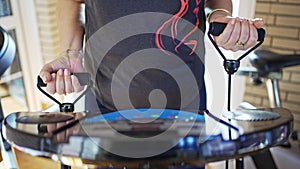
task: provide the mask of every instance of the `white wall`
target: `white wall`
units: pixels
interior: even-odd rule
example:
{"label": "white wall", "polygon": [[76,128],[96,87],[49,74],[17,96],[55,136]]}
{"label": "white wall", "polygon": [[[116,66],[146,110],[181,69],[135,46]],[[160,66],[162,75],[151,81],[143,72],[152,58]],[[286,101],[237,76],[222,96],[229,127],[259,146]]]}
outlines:
{"label": "white wall", "polygon": [[[227,98],[225,98],[225,104],[223,97],[227,97],[227,80],[228,76],[225,72],[223,68],[223,60],[212,45],[208,38],[206,36],[206,69],[206,78],[208,94],[208,107],[219,112],[216,108],[216,104],[222,104],[226,111],[227,104],[226,102]],[[238,16],[248,18],[253,18],[254,14],[255,4],[255,0],[249,0],[245,1],[239,0],[232,0],[234,7],[233,12],[233,16]],[[245,77],[239,77],[233,74],[232,89],[232,102],[231,107],[234,109],[239,105],[243,98],[244,91],[245,85]],[[224,55],[228,58],[237,58],[245,52],[235,52],[235,53],[228,51],[223,51]],[[218,77],[219,79],[218,87],[223,89],[223,92],[219,89],[209,87],[211,86],[210,82],[213,82],[213,79],[210,79],[210,77]],[[242,60],[242,65],[245,65],[247,62],[247,57]],[[221,80],[225,80],[223,84]],[[223,69],[221,70],[214,70],[216,69]]]}
{"label": "white wall", "polygon": [[[208,97],[208,110],[215,115],[221,117],[223,112],[227,110],[227,80],[228,76],[225,72],[223,68],[223,60],[211,44],[208,38],[206,40],[206,76],[205,74],[207,89]],[[232,0],[234,7],[233,12],[233,16],[238,16],[246,18],[253,18],[256,0]],[[243,101],[243,97],[245,88],[245,78],[233,75],[232,84],[232,93],[231,108],[234,109]],[[219,132],[219,127],[223,127],[217,124],[213,119],[207,118],[207,131],[215,133]],[[206,168],[211,169],[223,169],[225,166],[223,161],[221,162],[211,163],[206,166]],[[231,58],[237,58],[244,52],[239,52],[233,53],[229,51],[223,51],[226,57]],[[245,169],[251,169],[255,168],[250,158],[246,158],[245,163]],[[247,61],[247,57],[242,60],[242,65],[245,65]],[[232,169],[233,162],[233,161],[229,162]]]}

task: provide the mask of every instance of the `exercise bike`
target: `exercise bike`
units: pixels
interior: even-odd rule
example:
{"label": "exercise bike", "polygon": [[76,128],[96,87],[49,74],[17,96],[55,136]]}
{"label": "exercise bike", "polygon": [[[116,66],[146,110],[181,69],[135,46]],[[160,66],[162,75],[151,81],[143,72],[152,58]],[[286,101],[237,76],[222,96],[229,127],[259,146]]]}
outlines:
{"label": "exercise bike", "polygon": [[[283,79],[283,69],[289,67],[293,66],[300,65],[300,55],[294,54],[280,54],[267,50],[256,50],[253,55],[249,56],[249,60],[252,67],[242,67],[237,71],[237,75],[249,76],[253,85],[262,85],[265,81],[269,102],[270,107],[274,107],[278,108],[282,107],[280,95],[279,81]],[[276,169],[277,167],[273,159],[271,152],[269,150],[262,152],[252,156],[253,161],[258,169],[263,168]],[[244,102],[239,106],[244,109],[255,109],[256,107],[248,103]],[[293,131],[291,135],[292,140],[298,140],[297,132]],[[281,146],[289,148],[291,146],[288,140],[287,142],[282,144]]]}

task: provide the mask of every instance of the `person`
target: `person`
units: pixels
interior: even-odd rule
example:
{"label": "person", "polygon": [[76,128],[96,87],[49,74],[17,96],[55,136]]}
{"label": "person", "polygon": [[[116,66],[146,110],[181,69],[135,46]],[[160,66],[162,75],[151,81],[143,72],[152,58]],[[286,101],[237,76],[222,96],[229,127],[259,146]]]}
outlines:
{"label": "person", "polygon": [[[232,0],[97,0],[85,0],[85,24],[81,22],[80,17],[81,1],[75,0],[61,0],[57,2],[58,24],[61,46],[62,56],[43,66],[39,75],[47,85],[47,91],[52,94],[54,93],[63,94],[82,91],[78,79],[71,73],[88,71],[92,76],[94,84],[92,92],[87,97],[93,98],[101,112],[110,112],[122,109],[141,108],[161,108],[191,110],[201,111],[206,109],[206,95],[204,77],[204,58],[205,52],[204,43],[205,21],[228,23],[221,35],[214,37],[219,47],[232,51],[247,50],[256,44],[258,34],[256,30],[264,25],[263,19],[246,19],[232,16]],[[125,36],[133,31],[137,33],[115,42],[119,35]],[[81,53],[85,42],[87,52],[82,58]],[[212,9],[207,19],[205,8]],[[108,50],[104,49],[109,43],[114,43]],[[87,100],[86,109],[92,108]],[[139,29],[145,29],[145,31],[139,32]]]}

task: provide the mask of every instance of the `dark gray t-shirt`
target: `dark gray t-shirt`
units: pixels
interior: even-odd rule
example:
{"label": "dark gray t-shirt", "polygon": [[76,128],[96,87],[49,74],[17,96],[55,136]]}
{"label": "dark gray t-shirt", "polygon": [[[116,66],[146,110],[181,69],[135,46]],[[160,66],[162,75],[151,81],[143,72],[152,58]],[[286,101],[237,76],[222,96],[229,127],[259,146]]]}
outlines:
{"label": "dark gray t-shirt", "polygon": [[108,112],[122,109],[141,108],[163,108],[187,110],[204,110],[206,107],[206,97],[204,81],[204,55],[203,34],[205,27],[204,0],[187,0],[186,3],[180,0],[86,0],[86,23],[85,27],[86,39],[86,45],[85,68],[91,73],[94,84],[93,92],[97,99],[97,102],[102,111]]}

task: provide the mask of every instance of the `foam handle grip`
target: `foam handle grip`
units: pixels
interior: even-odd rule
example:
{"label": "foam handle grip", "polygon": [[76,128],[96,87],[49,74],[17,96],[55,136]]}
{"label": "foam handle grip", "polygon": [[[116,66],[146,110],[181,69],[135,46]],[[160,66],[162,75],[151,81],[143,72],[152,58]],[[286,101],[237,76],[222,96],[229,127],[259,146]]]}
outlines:
{"label": "foam handle grip", "polygon": [[[227,23],[214,22],[210,23],[209,28],[208,34],[209,32],[211,35],[218,36],[222,33],[227,25]],[[265,35],[265,30],[262,28],[258,28],[260,29],[257,29],[258,35],[258,39],[256,40],[261,42],[264,41]]]}
{"label": "foam handle grip", "polygon": [[[75,75],[77,77],[80,84],[80,85],[84,86],[85,85],[89,85],[90,83],[90,74],[88,73],[83,72],[81,73],[72,73],[72,75]],[[44,83],[40,76],[38,76],[37,81],[37,85],[41,87],[46,87],[47,85],[48,84]]]}
{"label": "foam handle grip", "polygon": [[37,78],[37,86],[44,87],[48,86],[47,85],[47,84],[43,82],[42,78],[39,76]]}

